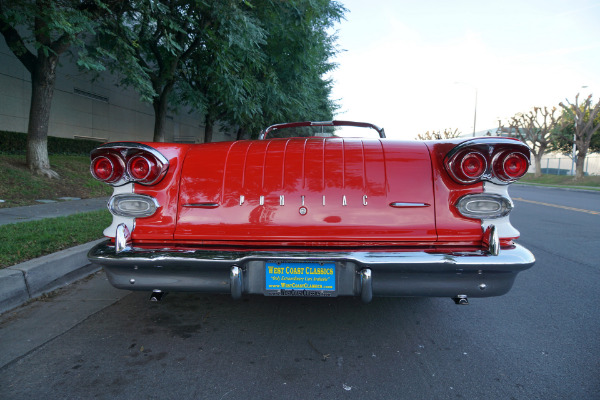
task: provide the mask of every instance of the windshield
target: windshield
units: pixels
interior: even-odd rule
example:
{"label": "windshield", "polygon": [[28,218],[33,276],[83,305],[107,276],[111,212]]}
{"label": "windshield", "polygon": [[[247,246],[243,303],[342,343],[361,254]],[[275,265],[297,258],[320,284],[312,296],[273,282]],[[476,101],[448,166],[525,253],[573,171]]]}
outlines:
{"label": "windshield", "polygon": [[261,136],[261,138],[282,138],[305,137],[330,137],[353,138],[370,138],[375,139],[385,137],[384,130],[368,123],[344,121],[329,121],[327,122],[302,122],[274,125],[266,129]]}

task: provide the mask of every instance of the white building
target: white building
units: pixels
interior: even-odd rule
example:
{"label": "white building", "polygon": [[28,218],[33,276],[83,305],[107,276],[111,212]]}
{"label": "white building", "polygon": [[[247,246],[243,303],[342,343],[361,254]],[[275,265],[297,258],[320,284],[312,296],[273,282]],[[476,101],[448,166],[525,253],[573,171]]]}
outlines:
{"label": "white building", "polygon": [[[132,89],[117,87],[115,78],[109,72],[103,73],[94,81],[94,74],[80,71],[70,57],[66,54],[61,56],[52,103],[48,135],[58,137],[91,139],[101,141],[153,141],[154,111],[151,104],[140,101],[137,92]],[[0,34],[0,130],[20,132],[27,132],[31,92],[31,79],[28,71],[9,49],[5,42],[4,37]],[[168,112],[165,139],[170,142],[202,142],[204,137],[204,116],[199,113],[183,109],[177,114]],[[235,133],[221,132],[216,126],[212,141],[235,140]]]}

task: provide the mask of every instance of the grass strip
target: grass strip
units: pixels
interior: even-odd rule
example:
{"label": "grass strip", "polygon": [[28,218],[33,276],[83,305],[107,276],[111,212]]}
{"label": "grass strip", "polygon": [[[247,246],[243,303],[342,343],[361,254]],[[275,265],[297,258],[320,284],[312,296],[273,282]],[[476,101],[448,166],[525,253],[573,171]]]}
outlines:
{"label": "grass strip", "polygon": [[573,176],[545,174],[537,178],[532,174],[527,174],[522,178],[520,179],[519,183],[525,183],[557,187],[563,187],[583,189],[583,188],[588,189],[600,188],[600,176],[585,176],[581,179],[575,180]]}
{"label": "grass strip", "polygon": [[112,216],[108,210],[97,211],[75,214],[69,216],[52,218],[42,220],[17,223],[0,226],[0,269],[51,253],[104,237],[102,231],[112,222]]}
{"label": "grass strip", "polygon": [[0,198],[5,202],[0,204],[0,208],[12,207],[36,204],[36,199],[56,199],[62,197],[69,197],[90,198],[110,196],[112,192],[112,187],[96,180],[92,176],[89,169],[90,163],[89,157],[81,156],[67,156],[61,155],[49,156],[52,169],[59,173],[61,179],[51,179],[33,174],[27,167],[24,156],[0,154],[0,169],[2,173],[0,177]]}
{"label": "grass strip", "polygon": [[528,182],[516,182],[516,184],[528,185],[546,187],[562,188],[575,189],[591,190],[596,191],[600,191],[600,187],[588,186],[573,186],[565,185],[551,184],[547,184]]}

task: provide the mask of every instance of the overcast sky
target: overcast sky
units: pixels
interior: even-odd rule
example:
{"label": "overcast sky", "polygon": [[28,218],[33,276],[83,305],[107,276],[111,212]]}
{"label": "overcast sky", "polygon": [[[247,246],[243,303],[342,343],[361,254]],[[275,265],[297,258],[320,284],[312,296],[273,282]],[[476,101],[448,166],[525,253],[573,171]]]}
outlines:
{"label": "overcast sky", "polygon": [[385,128],[388,137],[411,139],[428,130],[458,129],[464,133],[472,133],[477,91],[477,131],[497,128],[499,119],[505,120],[518,112],[526,112],[534,106],[555,106],[566,98],[573,100],[576,93],[600,95],[600,0],[504,0],[500,1],[442,0],[341,0],[347,9],[346,20],[337,25],[341,52],[336,59],[340,67],[331,75],[335,81],[333,95],[342,106],[335,118],[371,122]]}

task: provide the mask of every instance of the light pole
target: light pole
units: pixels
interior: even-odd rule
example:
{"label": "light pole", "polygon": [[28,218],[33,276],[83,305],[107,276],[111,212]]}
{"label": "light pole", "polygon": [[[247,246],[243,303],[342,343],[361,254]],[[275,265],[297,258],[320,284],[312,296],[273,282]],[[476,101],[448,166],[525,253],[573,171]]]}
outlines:
{"label": "light pole", "polygon": [[476,127],[477,110],[478,94],[478,90],[476,86],[475,88],[475,97],[474,116],[474,120],[473,133],[473,137],[475,137]]}
{"label": "light pole", "polygon": [[476,130],[477,108],[478,98],[478,88],[475,86],[464,82],[456,81],[455,80],[454,84],[459,85],[464,85],[471,86],[475,91],[474,115],[473,136],[475,138]]}

